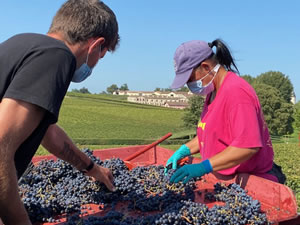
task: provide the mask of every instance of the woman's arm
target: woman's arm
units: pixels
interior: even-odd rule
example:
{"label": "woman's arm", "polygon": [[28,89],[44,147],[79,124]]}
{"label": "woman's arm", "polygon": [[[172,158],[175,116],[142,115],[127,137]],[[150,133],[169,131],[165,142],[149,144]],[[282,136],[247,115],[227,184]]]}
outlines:
{"label": "woman's arm", "polygon": [[231,146],[228,146],[225,150],[217,154],[209,159],[213,169],[213,171],[217,171],[227,169],[236,166],[249,159],[256,154],[259,149],[260,148],[239,148]]}
{"label": "woman's arm", "polygon": [[190,179],[196,177],[200,177],[213,171],[217,171],[230,168],[235,166],[247,160],[253,156],[258,150],[258,148],[251,149],[239,148],[234,147],[230,146],[223,151],[209,159],[200,162],[202,163],[185,165],[177,170],[171,177],[170,182],[176,182],[183,181],[183,183],[187,183]]}
{"label": "woman's arm", "polygon": [[185,145],[190,149],[191,155],[198,153],[199,153],[199,149],[198,138],[196,135],[192,140],[186,143]]}

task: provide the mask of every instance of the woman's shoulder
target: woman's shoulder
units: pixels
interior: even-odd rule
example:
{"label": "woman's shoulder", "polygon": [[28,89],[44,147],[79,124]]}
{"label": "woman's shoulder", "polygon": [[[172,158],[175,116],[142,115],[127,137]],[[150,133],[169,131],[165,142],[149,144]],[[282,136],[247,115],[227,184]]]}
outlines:
{"label": "woman's shoulder", "polygon": [[229,71],[225,78],[223,82],[222,89],[222,95],[229,99],[233,101],[249,100],[253,100],[257,98],[257,97],[256,93],[254,89],[248,82],[238,75],[233,72]]}
{"label": "woman's shoulder", "polygon": [[252,86],[244,79],[235,73],[230,71],[229,71],[226,76],[223,83],[224,85],[224,89],[227,91],[240,93],[238,92],[253,92],[254,90]]}

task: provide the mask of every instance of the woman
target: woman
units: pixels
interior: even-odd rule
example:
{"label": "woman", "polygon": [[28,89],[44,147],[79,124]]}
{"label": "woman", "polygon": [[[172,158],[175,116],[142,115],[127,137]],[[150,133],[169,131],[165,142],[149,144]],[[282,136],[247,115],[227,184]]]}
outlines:
{"label": "woman", "polygon": [[[182,87],[186,84],[192,93],[199,95],[206,95],[206,99],[202,113],[198,124],[196,137],[178,149],[167,162],[166,167],[171,163],[173,169],[177,169],[177,161],[182,158],[189,155],[200,152],[203,161],[198,164],[194,164],[186,165],[177,170],[172,176],[170,181],[176,183],[180,181],[186,182],[193,177],[200,177],[206,174],[214,171],[224,175],[231,175],[237,173],[247,173],[252,174],[277,182],[283,183],[285,178],[278,166],[273,163],[273,158],[274,154],[267,126],[264,120],[259,100],[254,90],[247,82],[237,75],[238,71],[230,52],[226,46],[221,40],[217,39],[211,43],[207,43],[203,41],[191,41],[183,43],[177,48],[174,58],[176,76],[171,87],[175,89]],[[215,54],[211,49],[216,46]]]}

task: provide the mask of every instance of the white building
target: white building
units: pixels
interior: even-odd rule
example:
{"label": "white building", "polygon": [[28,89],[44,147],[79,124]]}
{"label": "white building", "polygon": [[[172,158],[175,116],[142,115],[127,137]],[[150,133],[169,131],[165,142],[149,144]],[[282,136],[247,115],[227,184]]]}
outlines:
{"label": "white building", "polygon": [[145,91],[118,91],[113,93],[113,94],[122,95],[127,95],[127,101],[136,103],[153,105],[165,107],[183,109],[187,107],[188,105],[188,101],[192,94],[191,92],[165,92],[157,91],[153,92]]}
{"label": "white building", "polygon": [[189,106],[188,102],[167,102],[165,105],[165,107],[174,108],[180,109],[184,109],[188,107]]}
{"label": "white building", "polygon": [[149,96],[153,95],[153,92],[149,91],[122,91],[118,90],[112,93],[115,95],[120,95],[135,96]]}
{"label": "white building", "polygon": [[294,92],[293,93],[291,97],[291,101],[295,106],[296,102],[296,96]]}

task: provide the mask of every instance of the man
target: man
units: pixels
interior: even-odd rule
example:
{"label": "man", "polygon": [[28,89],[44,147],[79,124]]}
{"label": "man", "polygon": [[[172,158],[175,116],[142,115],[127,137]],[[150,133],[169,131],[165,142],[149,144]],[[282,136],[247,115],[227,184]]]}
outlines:
{"label": "man", "polygon": [[52,154],[68,162],[87,175],[105,184],[109,190],[114,191],[113,176],[109,170],[94,164],[84,153],[79,150],[63,130],[56,124],[61,104],[71,81],[80,82],[87,78],[91,73],[98,60],[104,57],[107,51],[114,51],[119,42],[118,25],[116,18],[112,10],[99,0],[67,0],[58,11],[53,20],[47,35],[35,34],[20,34],[13,37],[0,44],[0,159],[0,217],[5,225],[27,225],[31,224],[25,209],[18,194],[18,186],[17,181],[24,172],[36,151],[40,143]]}

